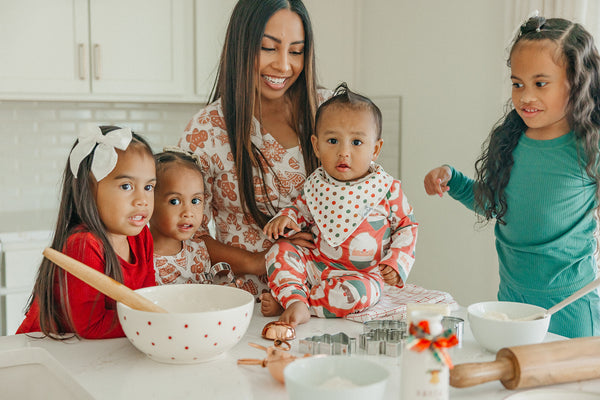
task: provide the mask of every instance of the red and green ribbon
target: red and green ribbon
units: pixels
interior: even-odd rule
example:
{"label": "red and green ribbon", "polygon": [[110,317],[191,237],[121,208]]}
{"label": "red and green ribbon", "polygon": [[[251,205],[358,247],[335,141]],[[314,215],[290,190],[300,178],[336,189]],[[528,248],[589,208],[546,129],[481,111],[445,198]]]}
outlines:
{"label": "red and green ribbon", "polygon": [[446,350],[446,349],[458,345],[458,340],[455,334],[449,329],[436,336],[431,335],[428,321],[424,320],[417,324],[411,323],[409,329],[409,335],[406,341],[406,349],[419,352],[430,350],[435,359],[439,362],[446,365],[451,369],[454,368],[451,359]]}

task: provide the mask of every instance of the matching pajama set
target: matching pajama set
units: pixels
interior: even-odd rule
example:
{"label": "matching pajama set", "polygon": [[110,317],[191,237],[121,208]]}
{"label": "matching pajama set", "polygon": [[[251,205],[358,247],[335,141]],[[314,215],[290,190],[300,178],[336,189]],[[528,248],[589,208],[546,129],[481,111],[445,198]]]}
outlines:
{"label": "matching pajama set", "polygon": [[[240,200],[238,180],[220,98],[199,111],[188,124],[178,144],[180,148],[193,152],[199,156],[205,184],[205,198],[204,217],[198,233],[202,235],[209,235],[208,222],[214,221],[216,232],[215,239],[224,244],[253,252],[261,252],[270,248],[273,241],[263,233],[262,228],[253,220],[244,215]],[[270,203],[277,210],[290,206],[293,199],[299,195],[306,178],[306,171],[302,152],[300,146],[285,148],[262,126],[257,118],[253,118],[253,127],[251,135],[252,144],[260,150],[269,164],[260,166],[265,172],[265,180],[264,184],[256,167],[253,167],[255,198],[258,208],[265,213],[270,214]],[[266,274],[261,276],[247,274],[238,276],[243,288],[257,297],[264,291],[268,291]],[[318,104],[331,96],[330,90],[318,89]]]}
{"label": "matching pajama set", "polygon": [[155,275],[156,283],[159,284],[201,283],[206,283],[206,277],[205,273],[209,271],[211,266],[210,257],[203,240],[196,237],[192,237],[182,243],[182,248],[180,252],[172,256],[165,256],[154,254]]}
{"label": "matching pajama set", "polygon": [[[570,295],[595,279],[598,271],[595,255],[596,241],[594,233],[597,226],[594,209],[598,206],[595,195],[596,182],[588,176],[580,159],[583,150],[577,143],[574,132],[550,140],[534,140],[523,134],[513,152],[514,164],[505,191],[508,207],[504,218],[506,225],[495,223],[496,250],[498,254],[500,281],[498,300],[523,302],[549,308]],[[600,335],[600,294],[595,290],[551,316],[550,332],[569,337]],[[473,189],[475,182],[452,168],[452,177],[448,184],[450,196],[471,209],[475,209]]]}
{"label": "matching pajama set", "polygon": [[284,215],[290,218],[302,228],[309,227],[315,240],[316,249],[303,248],[282,240],[273,245],[266,256],[267,270],[271,292],[284,309],[294,302],[301,301],[307,304],[312,315],[323,317],[342,317],[355,312],[359,312],[378,302],[381,295],[383,280],[379,271],[379,264],[389,265],[398,272],[402,280],[399,285],[403,286],[413,264],[418,225],[413,218],[413,211],[402,191],[400,181],[394,179],[379,166],[374,163],[369,174],[358,181],[344,182],[335,180],[320,167],[306,180],[302,191],[291,207],[281,210],[276,216]]}

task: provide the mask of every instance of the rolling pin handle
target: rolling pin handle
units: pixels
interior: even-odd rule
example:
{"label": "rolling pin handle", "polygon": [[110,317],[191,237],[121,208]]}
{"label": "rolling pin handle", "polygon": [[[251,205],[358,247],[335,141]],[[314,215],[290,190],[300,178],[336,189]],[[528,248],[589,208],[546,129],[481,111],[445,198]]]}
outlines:
{"label": "rolling pin handle", "polygon": [[492,362],[470,363],[455,365],[450,372],[450,384],[452,387],[463,388],[477,385],[483,383],[498,380],[504,381],[513,379],[515,373],[515,369],[512,361],[507,358],[501,358]]}

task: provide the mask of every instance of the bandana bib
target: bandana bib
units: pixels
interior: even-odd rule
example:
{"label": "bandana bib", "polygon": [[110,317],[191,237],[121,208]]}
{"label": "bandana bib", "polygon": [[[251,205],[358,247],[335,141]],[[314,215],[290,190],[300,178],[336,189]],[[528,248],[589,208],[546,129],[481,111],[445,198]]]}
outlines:
{"label": "bandana bib", "polygon": [[369,174],[358,181],[346,182],[335,180],[320,167],[305,181],[304,188],[307,205],[322,236],[331,246],[336,247],[340,245],[351,235],[370,213],[381,201],[390,189],[393,179],[390,175],[385,172],[382,167],[376,164],[372,164]]}

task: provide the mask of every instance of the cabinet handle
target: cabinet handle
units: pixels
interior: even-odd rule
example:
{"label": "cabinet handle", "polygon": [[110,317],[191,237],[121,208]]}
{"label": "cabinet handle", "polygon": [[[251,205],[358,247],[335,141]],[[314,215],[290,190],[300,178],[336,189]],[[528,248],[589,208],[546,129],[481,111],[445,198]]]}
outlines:
{"label": "cabinet handle", "polygon": [[101,62],[101,58],[100,45],[98,44],[94,44],[94,78],[97,80],[101,79],[101,67],[102,63]]}
{"label": "cabinet handle", "polygon": [[86,75],[85,54],[85,44],[83,43],[79,43],[78,46],[78,55],[79,61],[78,66],[79,78],[80,80],[84,80],[86,79]]}

